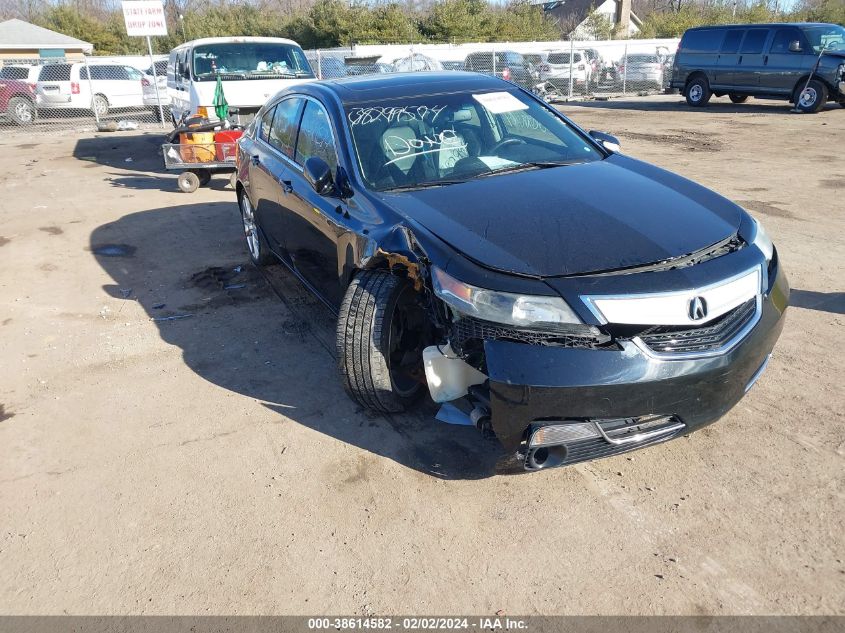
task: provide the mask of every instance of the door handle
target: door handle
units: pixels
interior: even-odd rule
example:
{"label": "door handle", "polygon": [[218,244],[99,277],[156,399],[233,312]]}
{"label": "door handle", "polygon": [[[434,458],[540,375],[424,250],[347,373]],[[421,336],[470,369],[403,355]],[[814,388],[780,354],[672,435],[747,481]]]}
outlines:
{"label": "door handle", "polygon": [[293,192],[292,181],[286,180],[287,181],[282,181],[283,189],[284,193],[291,193]]}
{"label": "door handle", "polygon": [[742,62],[743,57],[741,54],[739,57],[738,64],[741,64]]}
{"label": "door handle", "polygon": [[767,65],[769,56],[767,55],[765,56],[764,57],[764,65]]}
{"label": "door handle", "polygon": [[260,156],[258,155],[252,155],[251,158],[251,163],[256,166],[260,164]]}

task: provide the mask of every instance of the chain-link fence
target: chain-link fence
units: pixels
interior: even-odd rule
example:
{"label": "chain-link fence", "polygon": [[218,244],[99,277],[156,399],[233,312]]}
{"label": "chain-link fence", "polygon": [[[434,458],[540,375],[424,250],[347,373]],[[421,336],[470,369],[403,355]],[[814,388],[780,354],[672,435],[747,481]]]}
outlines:
{"label": "chain-link fence", "polygon": [[[626,41],[568,41],[537,43],[494,43],[451,45],[370,45],[305,51],[317,79],[402,72],[450,71],[464,70],[483,73],[510,81],[553,101],[603,96],[657,93],[668,88],[677,40],[630,40]],[[49,60],[7,59],[0,61],[0,127],[30,133],[70,130],[172,129],[171,96],[167,76],[167,59],[160,56],[152,64],[149,59],[88,57]],[[236,82],[226,81],[229,102],[242,102]],[[255,102],[253,111],[262,104]]]}
{"label": "chain-link fence", "polygon": [[417,72],[437,70],[462,70],[484,73],[510,81],[552,100],[580,99],[599,96],[655,94],[668,90],[677,40],[629,40],[625,41],[568,41],[537,43],[492,43],[454,46],[444,45],[400,46],[357,46],[353,48],[305,51],[317,77],[323,79],[396,72]]}
{"label": "chain-link fence", "polygon": [[28,133],[51,132],[66,130],[133,129],[144,127],[156,129],[172,128],[166,77],[166,60],[148,61],[140,68],[118,60],[92,57],[83,57],[78,59],[52,58],[48,60],[18,59],[3,59],[0,68],[0,127],[17,128]]}

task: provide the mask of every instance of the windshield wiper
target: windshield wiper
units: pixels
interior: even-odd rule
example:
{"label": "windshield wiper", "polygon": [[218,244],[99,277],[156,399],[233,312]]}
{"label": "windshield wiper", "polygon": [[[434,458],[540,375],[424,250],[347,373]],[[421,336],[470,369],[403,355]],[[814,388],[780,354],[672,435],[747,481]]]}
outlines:
{"label": "windshield wiper", "polygon": [[383,190],[385,192],[396,192],[411,191],[421,189],[432,188],[457,184],[461,184],[467,182],[466,180],[447,180],[429,181],[407,185],[391,187]]}
{"label": "windshield wiper", "polygon": [[530,161],[514,165],[496,169],[491,169],[478,175],[478,177],[486,177],[500,174],[509,173],[531,169],[543,169],[576,164],[582,161],[572,160],[564,161]]}

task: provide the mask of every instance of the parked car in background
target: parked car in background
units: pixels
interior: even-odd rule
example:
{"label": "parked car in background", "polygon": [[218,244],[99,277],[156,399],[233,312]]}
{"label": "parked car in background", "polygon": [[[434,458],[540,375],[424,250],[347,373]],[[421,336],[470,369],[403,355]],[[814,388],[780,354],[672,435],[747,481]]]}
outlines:
{"label": "parked car in background", "polygon": [[355,76],[359,75],[380,74],[393,72],[392,66],[388,64],[377,62],[378,63],[358,64],[360,63],[346,64],[346,71],[347,75]]}
{"label": "parked car in background", "polygon": [[394,60],[392,67],[394,72],[405,72],[432,71],[443,70],[443,66],[441,62],[435,59],[415,52],[414,54]]}
{"label": "parked car in background", "polygon": [[467,421],[498,441],[529,471],[605,457],[680,437],[716,421],[739,402],[761,375],[784,325],[790,290],[778,253],[761,224],[738,205],[685,178],[619,153],[618,139],[600,132],[586,133],[557,110],[511,83],[480,74],[431,72],[413,77],[388,74],[298,85],[271,98],[238,142],[236,192],[248,254],[257,266],[281,262],[337,315],[336,344],[340,381],[356,404],[380,414],[406,411],[427,395],[438,403],[457,402]]}
{"label": "parked car in background", "polygon": [[706,105],[712,96],[728,95],[733,103],[743,103],[749,96],[782,99],[791,102],[802,112],[815,113],[822,109],[828,100],[845,105],[845,26],[819,23],[780,23],[701,27],[687,30],[682,37],[673,65],[671,88],[683,93],[689,106],[698,107]]}
{"label": "parked car in background", "polygon": [[48,109],[90,109],[100,116],[106,115],[111,109],[130,108],[140,108],[144,106],[142,81],[143,75],[140,70],[123,64],[76,63],[48,63],[42,66],[36,84],[36,92],[39,108]]}
{"label": "parked car in background", "polygon": [[594,83],[599,81],[603,63],[600,53],[596,49],[590,48],[582,48],[581,50],[585,56],[590,67],[590,82]]}
{"label": "parked car in background", "polygon": [[543,60],[539,68],[539,80],[545,82],[549,82],[559,90],[568,91],[571,76],[573,87],[582,90],[589,84],[591,76],[591,66],[584,52],[577,50],[564,52],[554,51],[543,53]]}
{"label": "parked car in background", "polygon": [[618,77],[624,81],[631,89],[662,88],[664,79],[664,65],[660,58],[655,54],[629,53],[620,63],[618,70]]}
{"label": "parked car in background", "polygon": [[321,55],[315,64],[318,78],[323,79],[332,79],[347,76],[348,70],[342,58],[328,55]]}
{"label": "parked car in background", "polygon": [[531,71],[530,65],[521,54],[514,51],[498,51],[494,53],[490,51],[470,53],[466,58],[464,64],[464,70],[478,72],[498,77],[529,89],[533,86],[534,80]]}
{"label": "parked car in background", "polygon": [[7,116],[10,120],[19,125],[29,125],[35,121],[37,114],[35,89],[34,85],[25,81],[0,77],[0,114]]}
{"label": "parked car in background", "polygon": [[32,83],[34,85],[37,80],[41,65],[34,65],[12,64],[10,65],[3,65],[0,69],[0,79],[9,79],[22,81]]}
{"label": "parked car in background", "polygon": [[156,61],[153,69],[152,65],[145,70],[141,81],[144,105],[151,109],[155,117],[159,117],[159,102],[164,111],[165,119],[170,118],[170,98],[167,88],[167,60]]}
{"label": "parked car in background", "polygon": [[671,93],[671,84],[672,72],[675,55],[673,54],[668,54],[663,59],[663,66],[664,70],[663,75],[663,82],[662,87],[665,93]]}

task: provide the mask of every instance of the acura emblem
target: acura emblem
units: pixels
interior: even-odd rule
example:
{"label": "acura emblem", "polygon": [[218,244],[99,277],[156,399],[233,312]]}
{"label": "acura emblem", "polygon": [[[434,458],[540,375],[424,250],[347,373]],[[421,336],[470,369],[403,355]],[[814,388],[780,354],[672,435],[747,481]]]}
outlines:
{"label": "acura emblem", "polygon": [[690,300],[688,310],[688,316],[693,321],[698,321],[704,319],[707,315],[707,306],[706,301],[703,297],[697,296]]}

